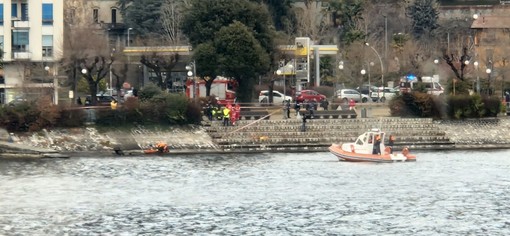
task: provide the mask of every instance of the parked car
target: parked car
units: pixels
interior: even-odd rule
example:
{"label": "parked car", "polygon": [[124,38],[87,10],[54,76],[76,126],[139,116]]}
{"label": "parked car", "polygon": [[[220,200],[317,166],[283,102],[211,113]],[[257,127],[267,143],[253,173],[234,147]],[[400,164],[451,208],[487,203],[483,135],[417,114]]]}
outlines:
{"label": "parked car", "polygon": [[336,96],[341,99],[345,101],[343,102],[347,102],[351,99],[352,99],[356,102],[360,102],[365,103],[369,101],[369,99],[371,99],[368,95],[362,94],[356,90],[352,89],[342,89],[337,91],[336,92]]}
{"label": "parked car", "polygon": [[[278,91],[274,90],[273,91],[273,102],[274,104],[283,103],[284,99],[286,101],[292,102],[292,97],[290,96],[284,96],[284,94]],[[258,99],[259,103],[268,103],[269,101],[269,91],[267,90],[263,90],[259,93],[259,97]]]}
{"label": "parked car", "polygon": [[370,97],[374,102],[381,101],[379,102],[384,102],[389,99],[391,99],[397,95],[398,94],[398,90],[393,89],[395,88],[387,87],[380,87],[376,89],[378,90],[372,92]]}
{"label": "parked car", "polygon": [[368,84],[364,84],[360,87],[357,87],[356,90],[362,94],[364,94],[368,96],[370,96],[370,95],[372,91],[376,91],[377,89],[377,87],[372,85],[370,87]]}
{"label": "parked car", "polygon": [[320,102],[326,99],[326,96],[317,92],[318,91],[310,90],[302,90],[298,92],[296,92],[296,99],[295,97],[296,102],[305,102],[303,101],[308,100],[310,101],[315,99],[315,101]]}
{"label": "parked car", "polygon": [[[98,94],[96,95],[97,101],[96,105],[101,106],[110,106],[111,101],[116,99],[109,95]],[[89,95],[87,95],[85,101],[85,105],[91,105],[91,96]]]}

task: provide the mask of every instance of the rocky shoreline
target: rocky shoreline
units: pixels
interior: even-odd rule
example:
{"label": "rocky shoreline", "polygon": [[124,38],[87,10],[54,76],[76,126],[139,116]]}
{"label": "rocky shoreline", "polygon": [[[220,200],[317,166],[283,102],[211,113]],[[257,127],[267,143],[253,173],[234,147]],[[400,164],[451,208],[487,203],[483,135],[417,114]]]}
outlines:
{"label": "rocky shoreline", "polygon": [[[113,156],[115,147],[122,149],[126,155],[141,155],[144,147],[160,141],[166,142],[169,146],[172,153],[187,154],[210,153],[225,153],[248,152],[245,150],[221,149],[215,142],[204,126],[191,126],[160,128],[147,128],[139,126],[126,130],[114,130],[100,131],[93,127],[65,129],[44,130],[36,133],[11,135],[3,131],[0,147],[2,157],[56,157],[79,156]],[[510,148],[510,120],[506,117],[499,118],[465,120],[459,121],[433,121],[439,128],[445,131],[446,136],[454,143],[454,150],[473,149],[493,149]],[[249,152],[306,152],[325,151],[323,147],[318,147],[302,145],[297,147],[289,148],[266,148],[262,146]]]}

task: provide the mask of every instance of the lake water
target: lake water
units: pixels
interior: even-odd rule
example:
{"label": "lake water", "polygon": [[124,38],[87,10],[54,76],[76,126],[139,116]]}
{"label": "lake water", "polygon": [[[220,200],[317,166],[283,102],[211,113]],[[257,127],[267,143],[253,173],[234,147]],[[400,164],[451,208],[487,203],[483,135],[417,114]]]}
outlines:
{"label": "lake water", "polygon": [[338,162],[334,156],[328,153],[274,154],[195,156],[83,158],[32,160],[0,160],[0,235],[302,235],[383,235],[387,234],[414,235],[510,235],[510,150],[489,151],[418,152],[418,162],[382,164]]}

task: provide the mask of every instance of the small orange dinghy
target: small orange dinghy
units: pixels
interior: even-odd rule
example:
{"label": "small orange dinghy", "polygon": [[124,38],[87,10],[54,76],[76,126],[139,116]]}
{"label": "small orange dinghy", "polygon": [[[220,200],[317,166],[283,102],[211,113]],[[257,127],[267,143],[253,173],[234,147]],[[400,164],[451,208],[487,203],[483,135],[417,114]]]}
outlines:
{"label": "small orange dinghy", "polygon": [[160,142],[155,145],[151,145],[147,148],[143,150],[144,154],[151,154],[164,153],[168,153],[169,151],[168,145],[166,143]]}

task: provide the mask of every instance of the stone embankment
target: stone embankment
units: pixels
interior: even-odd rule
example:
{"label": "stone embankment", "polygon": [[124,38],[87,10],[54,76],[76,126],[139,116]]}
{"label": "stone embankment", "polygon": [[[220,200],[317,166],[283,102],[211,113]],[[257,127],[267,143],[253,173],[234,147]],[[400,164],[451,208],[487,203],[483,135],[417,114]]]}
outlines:
{"label": "stone embankment", "polygon": [[204,126],[197,126],[151,129],[140,127],[127,130],[111,130],[101,132],[94,128],[58,129],[30,134],[23,134],[11,135],[4,133],[0,142],[0,156],[5,157],[17,156],[42,157],[60,157],[56,154],[66,155],[95,156],[102,155],[111,156],[115,147],[120,147],[126,154],[139,155],[146,146],[162,141],[168,144],[173,153],[221,153],[244,152],[281,152],[326,151],[328,146],[334,143],[352,141],[361,133],[372,128],[379,128],[397,136],[396,148],[408,146],[412,149],[441,150],[499,148],[510,148],[510,119],[505,117],[490,119],[482,119],[458,121],[435,121],[423,118],[410,118],[381,117],[377,118],[333,119],[308,120],[306,133],[300,131],[302,122],[294,118],[286,120],[280,119],[261,120],[256,122],[252,120],[242,120],[235,126],[223,127],[220,121],[206,122]]}

